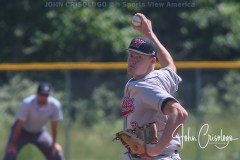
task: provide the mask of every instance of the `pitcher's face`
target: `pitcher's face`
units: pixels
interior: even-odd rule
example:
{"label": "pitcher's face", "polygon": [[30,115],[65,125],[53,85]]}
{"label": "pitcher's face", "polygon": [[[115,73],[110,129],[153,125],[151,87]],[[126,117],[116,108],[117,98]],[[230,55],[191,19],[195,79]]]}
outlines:
{"label": "pitcher's face", "polygon": [[154,68],[153,64],[154,65],[156,61],[156,58],[154,57],[142,55],[138,53],[131,51],[129,51],[128,58],[128,66],[127,70],[129,75],[136,79],[142,78],[152,71]]}

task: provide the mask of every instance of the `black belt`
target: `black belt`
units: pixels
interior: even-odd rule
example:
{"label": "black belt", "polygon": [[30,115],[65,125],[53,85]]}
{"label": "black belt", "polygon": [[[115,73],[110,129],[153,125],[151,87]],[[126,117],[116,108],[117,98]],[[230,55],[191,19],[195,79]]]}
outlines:
{"label": "black belt", "polygon": [[[137,154],[130,154],[132,158],[142,158]],[[177,154],[178,154],[178,150],[174,150],[174,153]],[[161,154],[157,156],[154,157],[162,156],[166,155],[165,154]]]}
{"label": "black belt", "polygon": [[30,132],[23,128],[22,129],[21,131],[27,134],[37,136],[39,135],[44,131],[42,130],[38,132]]}

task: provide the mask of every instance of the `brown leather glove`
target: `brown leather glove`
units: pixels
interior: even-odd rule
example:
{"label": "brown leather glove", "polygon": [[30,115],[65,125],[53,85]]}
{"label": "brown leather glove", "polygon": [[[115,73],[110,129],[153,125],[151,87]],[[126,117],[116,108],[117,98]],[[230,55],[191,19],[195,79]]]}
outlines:
{"label": "brown leather glove", "polygon": [[136,127],[136,128],[132,130],[121,131],[117,133],[116,134],[116,138],[115,136],[114,140],[120,140],[124,146],[128,151],[130,154],[134,154],[140,157],[149,157],[146,151],[146,145],[149,144],[155,144],[158,142],[157,131],[156,123],[149,123],[151,124],[147,124],[141,127]]}

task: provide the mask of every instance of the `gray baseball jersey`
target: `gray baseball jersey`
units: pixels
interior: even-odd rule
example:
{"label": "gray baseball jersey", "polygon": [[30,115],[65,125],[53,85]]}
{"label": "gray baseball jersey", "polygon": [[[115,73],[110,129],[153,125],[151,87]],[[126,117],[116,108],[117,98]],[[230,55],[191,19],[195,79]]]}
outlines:
{"label": "gray baseball jersey", "polygon": [[19,112],[16,118],[25,121],[24,128],[26,130],[30,132],[35,133],[40,131],[44,129],[45,124],[50,120],[51,121],[58,121],[63,119],[63,117],[61,109],[61,105],[59,101],[55,98],[51,96],[48,97],[47,104],[43,107],[39,107],[37,103],[37,97],[35,94],[24,99],[19,108]]}
{"label": "gray baseball jersey", "polygon": [[[170,68],[166,67],[159,70],[155,70],[153,71],[143,78],[138,80],[130,79],[127,85],[126,83],[124,96],[122,104],[122,109],[123,123],[124,130],[128,129],[132,129],[138,126],[142,126],[149,123],[156,122],[158,131],[158,137],[160,138],[162,134],[166,124],[168,116],[163,114],[162,109],[161,111],[162,103],[168,98],[176,99],[172,95],[178,90],[178,84],[183,80]],[[180,146],[180,140],[178,135],[173,138],[165,150],[165,152],[178,149]]]}

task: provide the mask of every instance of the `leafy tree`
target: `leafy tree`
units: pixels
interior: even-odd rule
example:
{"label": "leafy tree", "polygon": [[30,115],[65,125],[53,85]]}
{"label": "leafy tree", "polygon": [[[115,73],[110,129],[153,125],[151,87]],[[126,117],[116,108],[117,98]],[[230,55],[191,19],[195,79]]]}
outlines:
{"label": "leafy tree", "polygon": [[240,83],[239,85],[240,80],[240,76],[239,72],[235,71],[232,71],[227,74],[226,74],[222,80],[218,82],[215,86],[211,85],[207,85],[203,90],[203,95],[201,111],[204,114],[211,117],[212,116],[216,116],[229,114],[233,115],[238,114],[240,110],[239,111],[240,102],[238,94],[240,91]]}
{"label": "leafy tree", "polygon": [[[164,8],[138,7],[134,6],[124,7],[107,7],[103,8],[91,7],[45,7],[45,1],[19,1],[15,0],[10,3],[3,1],[0,2],[0,42],[1,62],[34,62],[39,61],[43,62],[62,61],[123,61],[127,55],[124,50],[128,45],[132,37],[139,34],[131,28],[130,23],[132,15],[137,12],[142,12],[152,20],[154,30],[160,40],[172,54],[175,60],[232,60],[239,59],[239,24],[238,20],[240,16],[238,1],[196,0],[196,7],[184,8],[177,7],[173,8],[162,7]],[[83,95],[81,94],[84,98],[92,94],[92,90],[104,82],[111,83],[109,79],[102,79],[98,78],[100,74],[93,72],[84,73],[77,77],[75,73],[71,74],[72,83],[73,100],[79,98],[76,93],[81,86],[84,90]],[[194,88],[192,81],[192,75],[184,73],[182,76],[186,84],[184,90],[190,91],[186,87]],[[48,74],[52,81],[58,80],[56,88],[61,88],[62,84],[65,84],[64,80],[58,77],[60,74]],[[29,74],[25,73],[23,74],[30,79],[35,79],[39,76],[38,72]],[[4,85],[9,77],[2,73],[0,83]],[[211,77],[207,83],[214,82],[224,76],[220,74],[219,77]],[[112,83],[112,87],[119,91],[122,85]],[[114,73],[114,79],[120,79],[124,74]],[[91,81],[96,83],[88,83],[89,80],[82,80],[86,75],[90,75]],[[139,1],[128,1],[136,3]],[[81,84],[78,83],[80,78]],[[165,3],[168,1],[160,1]],[[184,95],[181,97],[189,97]],[[142,1],[146,3],[149,1]]]}
{"label": "leafy tree", "polygon": [[81,99],[73,103],[73,107],[72,116],[73,120],[74,120],[81,123],[82,124],[87,126],[91,126],[97,124],[102,121],[105,121],[106,123],[110,123],[120,117],[120,100],[115,94],[112,90],[107,89],[106,86],[102,85],[103,86],[100,86],[94,90],[92,96],[87,100]]}
{"label": "leafy tree", "polygon": [[201,0],[196,1],[197,5],[196,9],[188,11],[183,12],[179,15],[182,19],[183,25],[180,29],[184,37],[183,47],[187,54],[185,59],[200,60],[198,59],[207,60],[232,60],[238,58],[239,60],[239,54],[238,52],[240,48],[238,44],[240,43],[240,23],[237,22],[240,17],[240,4],[235,1],[212,1]]}
{"label": "leafy tree", "polygon": [[1,106],[1,112],[3,117],[1,118],[1,122],[8,124],[11,124],[13,121],[16,114],[18,110],[18,107],[22,100],[24,98],[31,95],[31,94],[36,92],[36,84],[27,79],[23,79],[19,76],[14,76],[9,82],[9,84],[4,84],[6,85],[1,86],[0,94]]}
{"label": "leafy tree", "polygon": [[1,17],[0,34],[2,38],[1,41],[1,60],[4,62],[49,61],[115,61],[120,58],[115,53],[122,53],[131,39],[132,35],[137,34],[132,31],[130,24],[131,16],[124,13],[119,9],[115,8],[87,8],[61,7],[63,8],[44,7],[45,3],[44,1],[39,1],[32,3],[28,1],[17,2],[10,3],[2,2]]}
{"label": "leafy tree", "polygon": [[[36,93],[36,90],[38,83],[34,82],[29,79],[21,77],[20,75],[15,75],[17,76],[13,76],[8,83],[1,86],[0,87],[1,88],[0,93],[0,102],[1,100],[0,108],[1,118],[0,122],[3,124],[7,125],[12,124],[13,120],[14,120],[18,110],[18,107],[24,98],[26,98],[26,97]],[[53,91],[52,95],[56,97],[62,102],[63,100],[63,93]]]}
{"label": "leafy tree", "polygon": [[222,106],[225,112],[226,110],[229,111],[231,113],[238,113],[235,111],[239,111],[240,101],[239,97],[240,87],[240,73],[236,71],[232,71],[225,75],[222,81],[220,81],[219,86],[219,93],[222,93],[220,99],[222,102],[223,100]]}

